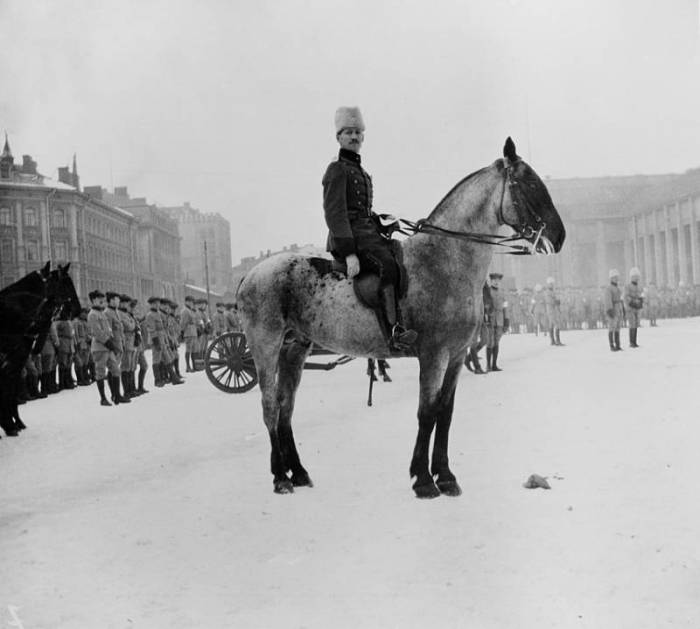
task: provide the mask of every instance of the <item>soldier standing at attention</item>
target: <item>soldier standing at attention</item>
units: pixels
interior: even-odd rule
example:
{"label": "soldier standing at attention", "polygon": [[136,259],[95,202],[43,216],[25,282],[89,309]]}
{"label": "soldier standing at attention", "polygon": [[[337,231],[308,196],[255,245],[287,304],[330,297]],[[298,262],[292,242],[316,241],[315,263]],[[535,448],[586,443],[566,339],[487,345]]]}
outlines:
{"label": "soldier standing at attention", "polygon": [[544,298],[547,318],[549,330],[550,344],[554,346],[563,346],[560,340],[561,316],[561,301],[559,296],[555,289],[555,281],[553,277],[548,277],[546,281],[546,288]]}
{"label": "soldier standing at attention", "polygon": [[223,302],[217,302],[216,305],[217,310],[216,311],[212,318],[213,329],[213,333],[214,337],[219,336],[227,331],[227,326],[226,315],[224,311],[225,305]]}
{"label": "soldier standing at attention", "polygon": [[531,300],[530,312],[534,322],[536,336],[545,329],[546,323],[546,307],[542,290],[544,288],[539,283],[534,286],[534,293]]}
{"label": "soldier standing at attention", "polygon": [[136,323],[134,319],[128,312],[128,308],[131,301],[131,297],[125,294],[121,294],[119,300],[119,309],[118,313],[123,327],[123,335],[124,339],[121,372],[122,383],[125,397],[134,398],[135,386],[133,375],[135,367],[135,329]]}
{"label": "soldier standing at attention", "polygon": [[[95,366],[95,378],[102,406],[112,406],[105,396],[104,381],[108,372],[116,363],[114,352],[116,348],[113,338],[112,327],[104,312],[104,293],[98,290],[94,290],[88,294],[92,305],[87,318],[87,323],[90,335],[92,337],[90,349]],[[111,379],[107,379],[114,398],[115,393]]]}
{"label": "soldier standing at attention", "polygon": [[120,392],[121,383],[122,361],[124,350],[124,333],[122,321],[118,311],[120,300],[119,294],[114,292],[109,291],[106,293],[107,307],[105,310],[105,314],[112,328],[112,334],[115,347],[114,351],[115,363],[109,368],[109,377],[110,387],[113,393],[112,400],[115,404],[126,403],[130,402],[129,398],[122,396]]}
{"label": "soldier standing at attention", "polygon": [[624,302],[627,307],[629,334],[629,342],[631,348],[638,348],[637,339],[637,331],[640,324],[640,314],[643,304],[642,288],[639,286],[640,272],[638,268],[634,267],[629,271],[630,281],[626,286],[625,291]]}
{"label": "soldier standing at attention", "polygon": [[185,342],[185,346],[186,372],[194,372],[194,356],[196,352],[197,330],[197,319],[194,310],[194,299],[190,296],[185,296],[185,307],[181,313],[180,324],[180,330]]}
{"label": "soldier standing at attention", "polygon": [[379,231],[376,214],[372,212],[373,191],[371,178],[361,165],[360,152],[364,138],[365,127],[359,108],[353,107],[341,107],[336,111],[335,118],[336,138],[340,146],[338,159],[329,165],[323,177],[323,204],[326,223],[329,229],[327,249],[338,261],[346,263],[348,278],[352,279],[361,271],[377,274],[380,280],[379,297],[380,306],[375,312],[380,328],[389,348],[406,351],[417,340],[417,332],[403,328],[398,297],[399,270],[389,241]]}
{"label": "soldier standing at attention", "polygon": [[177,310],[179,306],[175,301],[168,301],[169,311],[166,316],[166,327],[170,350],[172,357],[171,363],[174,373],[178,377],[175,379],[183,380],[179,370],[179,355],[180,333],[180,323],[177,317]]}
{"label": "soldier standing at attention", "polygon": [[88,308],[82,308],[78,318],[74,319],[73,324],[75,335],[75,347],[74,362],[78,385],[89,385],[90,381],[88,371],[89,353],[89,349],[87,329],[87,318]]}
{"label": "soldier standing at attention", "polygon": [[481,368],[479,361],[478,352],[488,344],[488,334],[487,327],[493,308],[490,289],[487,282],[482,286],[483,308],[483,314],[478,329],[474,332],[472,345],[468,349],[465,361],[466,368],[476,374],[483,374],[487,373]]}
{"label": "soldier standing at attention", "polygon": [[160,387],[164,386],[161,363],[163,355],[162,340],[163,324],[159,309],[160,305],[160,298],[153,296],[148,298],[149,310],[145,318],[145,324],[151,344],[152,356],[151,364],[154,374],[154,383],[156,387]]}
{"label": "soldier standing at attention", "polygon": [[63,308],[59,314],[59,319],[56,324],[56,330],[59,342],[57,352],[57,360],[59,372],[59,390],[75,388],[71,373],[75,343],[74,342],[74,330],[67,310]]}
{"label": "soldier standing at attention", "polygon": [[615,268],[609,271],[610,284],[606,287],[604,294],[603,302],[608,323],[608,334],[610,349],[612,351],[621,351],[620,342],[620,328],[623,317],[623,303],[620,288],[618,287],[619,273]]}
{"label": "soldier standing at attention", "polygon": [[644,290],[644,296],[646,303],[646,312],[651,327],[657,327],[657,322],[659,299],[658,291],[655,284],[652,281]]}
{"label": "soldier standing at attention", "polygon": [[240,324],[236,315],[235,309],[235,305],[232,303],[227,303],[225,307],[226,309],[225,315],[226,317],[227,331],[240,331]]}
{"label": "soldier standing at attention", "polygon": [[492,309],[486,325],[487,333],[487,347],[486,351],[487,361],[487,371],[501,371],[502,369],[497,366],[497,362],[499,351],[500,340],[504,332],[508,327],[509,323],[506,314],[505,299],[499,290],[499,285],[503,275],[500,273],[490,273],[489,276],[490,281],[489,290],[491,297]]}
{"label": "soldier standing at attention", "polygon": [[201,298],[196,301],[202,326],[202,333],[198,338],[198,354],[199,366],[198,370],[204,369],[204,357],[208,344],[209,339],[212,329],[212,324],[209,318],[207,311],[208,302],[207,299]]}
{"label": "soldier standing at attention", "polygon": [[135,374],[135,367],[139,365],[138,383],[138,387],[135,388],[134,395],[141,395],[150,392],[144,388],[144,383],[145,375],[148,370],[148,364],[145,355],[146,340],[139,320],[136,315],[136,308],[138,304],[138,300],[132,299],[129,304],[128,312],[134,320],[135,326],[134,335],[135,354],[134,363],[134,369],[132,372],[132,378]]}

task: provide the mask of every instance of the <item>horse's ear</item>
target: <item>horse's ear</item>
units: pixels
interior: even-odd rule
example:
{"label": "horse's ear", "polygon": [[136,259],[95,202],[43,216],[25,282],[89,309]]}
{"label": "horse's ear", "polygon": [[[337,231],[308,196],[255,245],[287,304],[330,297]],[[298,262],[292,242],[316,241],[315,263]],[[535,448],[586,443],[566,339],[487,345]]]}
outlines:
{"label": "horse's ear", "polygon": [[69,269],[71,263],[69,261],[63,268],[62,266],[62,271],[65,273],[67,273]]}
{"label": "horse's ear", "polygon": [[49,275],[50,271],[50,261],[47,261],[47,262],[41,271],[42,275],[46,277]]}
{"label": "horse's ear", "polygon": [[514,162],[517,161],[518,157],[516,153],[516,148],[514,143],[510,136],[506,140],[503,151],[504,158],[510,162]]}

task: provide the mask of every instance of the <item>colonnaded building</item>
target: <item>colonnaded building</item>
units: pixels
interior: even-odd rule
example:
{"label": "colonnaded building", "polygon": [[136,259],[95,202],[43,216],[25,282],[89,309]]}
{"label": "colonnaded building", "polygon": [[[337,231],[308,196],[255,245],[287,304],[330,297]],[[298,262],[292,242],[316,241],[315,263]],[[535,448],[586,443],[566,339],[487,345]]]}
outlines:
{"label": "colonnaded building", "polygon": [[643,284],[654,283],[658,286],[700,285],[700,167],[680,174],[587,178],[549,179],[545,182],[567,229],[567,238],[561,253],[554,256],[534,257],[495,255],[492,267],[503,272],[507,283],[519,288],[543,284],[547,277],[553,276],[559,286],[594,287],[608,284],[608,270],[616,268],[624,280],[632,267],[640,268]]}
{"label": "colonnaded building", "polygon": [[154,294],[178,300],[182,298],[183,284],[180,268],[180,241],[176,222],[140,198],[126,208],[117,207],[114,195],[108,195],[98,186],[81,190],[75,157],[72,167],[59,167],[57,181],[40,173],[31,155],[24,155],[22,164],[16,164],[6,136],[4,148],[0,157],[0,287],[4,287],[43,265],[49,259],[55,264],[70,263],[70,271],[79,297],[86,304],[88,293],[95,288],[128,294],[142,300]]}

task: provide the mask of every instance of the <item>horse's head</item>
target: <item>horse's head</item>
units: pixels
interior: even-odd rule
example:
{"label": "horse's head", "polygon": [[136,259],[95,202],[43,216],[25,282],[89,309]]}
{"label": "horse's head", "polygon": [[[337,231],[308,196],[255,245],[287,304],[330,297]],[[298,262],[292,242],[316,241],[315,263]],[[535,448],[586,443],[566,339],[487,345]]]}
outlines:
{"label": "horse's head", "polygon": [[53,302],[57,308],[61,307],[73,317],[77,317],[80,313],[81,305],[72,280],[68,272],[70,263],[63,266],[58,265],[58,268],[53,270],[49,273],[47,292],[49,299],[53,298]]}
{"label": "horse's head", "polygon": [[504,156],[503,165],[505,180],[500,212],[500,220],[511,227],[517,234],[532,244],[536,253],[555,253],[561,251],[566,235],[564,226],[545,185],[535,171],[516,154],[515,144],[509,136],[506,141],[503,152]]}

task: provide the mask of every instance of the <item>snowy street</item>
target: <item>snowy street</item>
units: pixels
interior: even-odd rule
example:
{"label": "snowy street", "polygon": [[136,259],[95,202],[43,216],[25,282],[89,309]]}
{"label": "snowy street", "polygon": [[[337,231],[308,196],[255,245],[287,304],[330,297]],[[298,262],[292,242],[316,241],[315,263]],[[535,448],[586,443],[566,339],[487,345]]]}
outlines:
{"label": "snowy street", "polygon": [[[561,332],[565,347],[551,347],[544,337],[507,335],[501,342],[500,372],[477,377],[464,370],[458,387],[450,444],[451,466],[463,489],[461,498],[415,499],[407,471],[416,434],[417,361],[391,361],[392,383],[375,383],[373,407],[367,408],[366,362],[359,359],[329,372],[305,371],[297,399],[294,427],[301,458],[316,486],[285,496],[273,495],[267,432],[262,422],[259,389],[237,396],[216,391],[203,372],[187,375],[186,385],[156,389],[149,371],[146,384],[151,393],[119,407],[101,408],[95,385],[33,401],[19,408],[28,429],[19,437],[0,440],[1,509],[0,516],[0,627],[21,626],[25,629],[221,628],[268,629],[394,628],[631,629],[700,626],[700,504],[697,487],[700,476],[700,318],[666,321],[639,329],[640,349],[629,349],[624,328],[622,352],[609,352],[606,330]],[[547,477],[552,489],[524,489],[523,484],[531,473]]]}

